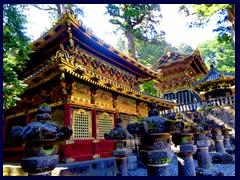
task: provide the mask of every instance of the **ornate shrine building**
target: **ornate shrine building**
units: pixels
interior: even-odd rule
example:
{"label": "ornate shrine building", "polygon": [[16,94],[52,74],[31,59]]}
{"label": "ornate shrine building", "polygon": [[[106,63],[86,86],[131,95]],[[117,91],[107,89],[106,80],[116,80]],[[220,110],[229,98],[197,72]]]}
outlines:
{"label": "ornate shrine building", "polygon": [[229,96],[235,94],[235,78],[234,74],[223,72],[220,71],[215,68],[213,64],[212,63],[211,68],[207,74],[200,80],[194,84],[194,90],[196,91],[201,95],[201,99],[204,100],[208,100],[212,98],[216,98]]}
{"label": "ornate shrine building", "polygon": [[104,133],[113,129],[115,123],[116,117],[121,117],[125,125],[131,122],[139,116],[148,116],[148,105],[151,103],[157,103],[159,109],[169,109],[178,105],[172,101],[151,96],[144,94],[139,91],[139,84],[145,81],[150,80],[156,77],[158,73],[146,67],[132,58],[127,56],[111,46],[107,44],[97,37],[76,18],[72,11],[68,10],[54,26],[38,39],[31,44],[34,53],[30,54],[30,59],[25,72],[19,76],[28,86],[16,107],[14,107],[4,112],[4,128],[3,132],[4,148],[4,161],[19,161],[24,155],[24,145],[17,145],[17,143],[11,142],[10,133],[11,126],[25,126],[29,123],[36,121],[37,107],[44,102],[51,106],[52,110],[51,116],[53,121],[65,126],[71,126],[73,130],[73,134],[70,139],[62,141],[59,152],[61,161],[66,162],[83,161],[101,157],[107,157],[111,156],[110,151],[114,149],[114,141],[104,140]]}
{"label": "ornate shrine building", "polygon": [[158,72],[161,77],[159,77],[157,82],[155,85],[157,89],[158,95],[159,96],[169,100],[176,100],[178,104],[186,104],[194,102],[197,102],[201,100],[198,94],[191,90],[192,85],[197,82],[198,78],[206,74],[208,70],[204,61],[201,56],[199,50],[195,50],[195,51],[189,54],[182,54],[171,49],[167,48],[161,58],[153,65],[151,69]]}

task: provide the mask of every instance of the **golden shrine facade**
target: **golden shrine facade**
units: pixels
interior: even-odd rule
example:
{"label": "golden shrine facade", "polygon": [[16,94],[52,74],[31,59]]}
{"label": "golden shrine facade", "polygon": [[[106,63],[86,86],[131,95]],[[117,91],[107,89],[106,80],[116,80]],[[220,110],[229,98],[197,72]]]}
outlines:
{"label": "golden shrine facade", "polygon": [[192,89],[192,85],[197,82],[197,79],[207,73],[207,68],[204,62],[198,49],[193,52],[189,54],[184,54],[174,51],[169,48],[167,48],[161,58],[153,65],[151,69],[158,72],[158,76],[162,76],[157,81],[155,85],[156,87],[158,96],[162,97],[166,99],[173,100],[177,101],[177,103],[182,104],[186,104],[191,103],[195,101],[199,101],[200,97]]}
{"label": "golden shrine facade", "polygon": [[17,145],[12,142],[9,134],[12,126],[25,126],[29,123],[36,121],[37,107],[44,102],[51,106],[52,110],[51,116],[53,121],[65,126],[71,126],[73,130],[73,135],[67,140],[61,142],[60,151],[60,160],[64,162],[82,161],[111,156],[111,152],[114,148],[114,142],[104,139],[103,134],[114,128],[116,117],[122,117],[125,126],[132,122],[140,116],[148,116],[148,105],[151,103],[156,103],[159,109],[170,109],[177,105],[173,101],[147,95],[143,94],[139,91],[139,84],[145,81],[155,78],[158,73],[146,67],[132,58],[115,49],[98,38],[79,21],[75,17],[71,10],[67,10],[60,20],[47,32],[42,36],[31,44],[34,53],[30,54],[30,59],[25,73],[19,75],[28,86],[16,107],[10,109],[5,112],[3,136],[4,142],[4,161],[13,161],[18,162],[24,155],[24,145]]}
{"label": "golden shrine facade", "polygon": [[202,100],[208,100],[214,98],[218,98],[222,97],[231,96],[235,94],[235,75],[231,73],[222,72],[216,69],[214,65],[215,64],[212,64],[208,73],[200,80],[194,84],[194,90],[200,94]]}

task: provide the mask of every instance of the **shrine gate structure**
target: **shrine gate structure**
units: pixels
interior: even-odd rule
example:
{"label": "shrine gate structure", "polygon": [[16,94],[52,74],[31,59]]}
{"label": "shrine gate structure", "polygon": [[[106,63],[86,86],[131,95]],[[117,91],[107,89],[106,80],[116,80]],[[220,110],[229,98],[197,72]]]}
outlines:
{"label": "shrine gate structure", "polygon": [[201,101],[200,97],[196,92],[192,90],[192,85],[197,82],[198,79],[206,74],[208,70],[204,61],[202,58],[200,53],[198,49],[189,54],[183,54],[175,51],[169,48],[166,48],[164,53],[160,59],[153,65],[151,69],[155,71],[161,72],[161,78],[158,78],[158,81],[155,86],[157,87],[158,96],[170,100],[174,100],[181,105],[182,104],[187,104],[195,102]]}

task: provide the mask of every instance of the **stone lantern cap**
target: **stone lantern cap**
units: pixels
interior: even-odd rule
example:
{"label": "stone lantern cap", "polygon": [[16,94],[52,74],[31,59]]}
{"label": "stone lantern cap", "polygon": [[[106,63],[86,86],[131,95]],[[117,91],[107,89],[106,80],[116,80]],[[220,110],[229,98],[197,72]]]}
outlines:
{"label": "stone lantern cap", "polygon": [[52,108],[45,103],[40,105],[39,105],[38,109],[37,120],[36,122],[29,123],[27,126],[23,127],[17,126],[13,126],[11,130],[11,135],[14,140],[23,142],[25,140],[37,140],[35,141],[41,140],[45,140],[49,139],[54,140],[61,140],[69,138],[72,134],[72,130],[71,127],[65,126],[60,127],[60,125],[53,121],[51,121],[51,117],[50,113]]}
{"label": "stone lantern cap", "polygon": [[109,133],[105,133],[104,136],[105,139],[110,140],[121,140],[132,139],[133,137],[128,131],[127,129],[123,127],[122,119],[119,116],[117,119],[116,117],[116,121],[117,123],[116,128],[112,129]]}

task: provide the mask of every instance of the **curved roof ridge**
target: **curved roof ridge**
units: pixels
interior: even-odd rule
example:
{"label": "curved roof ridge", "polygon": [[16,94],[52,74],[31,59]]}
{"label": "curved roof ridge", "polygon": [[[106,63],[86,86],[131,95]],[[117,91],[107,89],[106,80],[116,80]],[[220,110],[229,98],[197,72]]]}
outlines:
{"label": "curved roof ridge", "polygon": [[48,30],[41,36],[32,42],[31,45],[33,48],[36,43],[41,43],[41,41],[49,35],[51,35],[54,33],[54,29],[58,27],[59,25],[64,23],[67,18],[69,18],[74,22],[76,26],[81,27],[84,29],[85,33],[86,34],[94,38],[91,39],[93,39],[97,42],[99,42],[106,45],[110,51],[115,51],[113,52],[117,54],[116,55],[127,61],[133,65],[142,69],[147,69],[148,73],[151,74],[153,75],[151,76],[156,76],[157,74],[157,72],[146,66],[132,57],[129,56],[119,50],[115,48],[111,45],[107,43],[98,37],[94,34],[93,34],[92,30],[83,24],[83,22],[75,17],[76,15],[73,14],[73,11],[67,10],[66,12],[62,14],[62,15],[56,23]]}
{"label": "curved roof ridge", "polygon": [[60,22],[62,22],[65,17],[66,19],[67,14],[70,14],[70,12],[67,12],[63,13],[61,17],[57,20],[57,22],[53,24],[51,28],[47,29],[45,32],[32,42],[31,41],[31,45],[35,44],[36,43],[40,40],[46,36],[52,31],[60,24],[62,23]]}
{"label": "curved roof ridge", "polygon": [[[209,77],[214,73],[218,74],[217,75],[217,76],[213,76],[211,77],[213,78],[208,81],[221,78],[221,76],[234,76],[234,74],[225,72],[218,70],[217,70],[216,66],[215,68],[213,64],[209,67],[211,67],[210,69],[204,77],[200,80],[196,82],[193,86],[196,86],[204,82],[207,82]],[[218,75],[220,77],[217,77]]]}
{"label": "curved roof ridge", "polygon": [[[169,46],[167,46],[164,51],[164,52],[160,58],[156,61],[156,63],[152,65],[151,69],[153,70],[157,70],[158,66],[162,65],[160,64],[165,64],[169,62],[168,61],[172,60],[171,55],[172,54],[177,55],[175,56],[181,57],[180,59],[186,58],[185,59],[193,55],[198,54],[199,54],[199,50],[197,49],[196,49],[190,53],[188,54],[183,53],[176,50],[174,50]],[[163,61],[167,61],[165,62],[163,63]],[[177,59],[176,61],[178,61]],[[168,57],[170,58],[167,58]]]}

